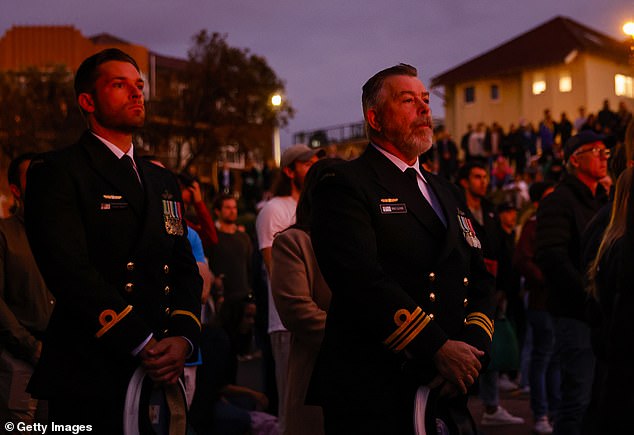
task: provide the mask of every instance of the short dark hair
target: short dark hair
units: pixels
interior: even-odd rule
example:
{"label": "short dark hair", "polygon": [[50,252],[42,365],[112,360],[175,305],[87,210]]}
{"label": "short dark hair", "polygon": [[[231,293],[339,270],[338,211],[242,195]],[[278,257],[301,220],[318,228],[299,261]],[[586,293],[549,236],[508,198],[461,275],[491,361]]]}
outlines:
{"label": "short dark hair", "polygon": [[464,180],[468,179],[471,173],[474,168],[480,168],[488,173],[486,166],[482,163],[478,161],[470,161],[465,163],[462,167],[459,168],[457,175],[457,181]]}
{"label": "short dark hair", "polygon": [[25,161],[32,161],[38,154],[31,152],[20,154],[10,162],[8,170],[8,183],[20,187],[20,172],[19,168],[21,164]]}
{"label": "short dark hair", "polygon": [[307,172],[304,183],[304,187],[300,195],[296,209],[296,222],[292,227],[308,232],[310,231],[312,210],[313,209],[312,198],[313,193],[318,183],[326,176],[327,171],[331,170],[333,166],[341,164],[346,161],[340,158],[326,158],[314,163]]}
{"label": "short dark hair", "polygon": [[542,198],[545,192],[550,188],[554,187],[554,183],[550,181],[539,181],[533,183],[529,188],[529,197],[532,202],[539,202]]}
{"label": "short dark hair", "polygon": [[[392,76],[406,76],[417,77],[417,69],[410,65],[402,63],[396,65],[378,72],[365,83],[362,88],[362,108],[365,117],[368,110],[373,107],[376,107],[380,102],[379,98],[385,79]],[[376,133],[368,124],[366,118],[366,133],[369,135]]]}
{"label": "short dark hair", "polygon": [[98,76],[98,67],[104,63],[111,61],[118,61],[130,63],[140,72],[138,65],[134,59],[129,55],[121,50],[116,48],[108,48],[97,53],[85,59],[79,67],[75,75],[74,87],[76,98],[83,93],[93,93],[95,85]]}
{"label": "short dark hair", "polygon": [[198,182],[200,185],[200,182],[197,177],[193,175],[187,171],[182,171],[176,175],[177,178],[181,187],[186,187],[193,186],[193,182]]}
{"label": "short dark hair", "polygon": [[222,207],[224,203],[224,201],[229,200],[235,200],[237,203],[237,199],[234,195],[222,193],[222,194],[217,195],[213,202],[212,207],[213,210],[221,210]]}

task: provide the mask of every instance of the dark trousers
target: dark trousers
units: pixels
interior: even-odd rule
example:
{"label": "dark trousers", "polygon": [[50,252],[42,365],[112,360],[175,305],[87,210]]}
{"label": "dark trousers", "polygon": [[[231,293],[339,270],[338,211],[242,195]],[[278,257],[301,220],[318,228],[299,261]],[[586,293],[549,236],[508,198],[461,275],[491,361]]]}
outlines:
{"label": "dark trousers", "polygon": [[555,358],[559,358],[561,370],[561,399],[555,420],[554,435],[577,435],[581,434],[583,418],[590,401],[593,381],[595,358],[591,347],[590,330],[589,326],[585,323],[576,319],[559,317],[555,319]]}
{"label": "dark trousers", "polygon": [[57,425],[68,425],[72,426],[83,425],[91,425],[92,430],[88,433],[102,435],[114,435],[123,434],[123,402],[116,400],[82,400],[77,398],[67,397],[60,397],[49,400],[49,423],[53,423]]}

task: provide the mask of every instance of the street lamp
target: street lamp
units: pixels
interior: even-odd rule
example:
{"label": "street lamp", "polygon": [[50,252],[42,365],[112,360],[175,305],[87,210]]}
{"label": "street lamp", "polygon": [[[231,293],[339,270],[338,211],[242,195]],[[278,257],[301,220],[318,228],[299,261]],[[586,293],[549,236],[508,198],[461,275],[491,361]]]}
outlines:
{"label": "street lamp", "polygon": [[[281,159],[281,154],[280,133],[276,115],[274,123],[273,132],[273,156],[276,166],[279,167]],[[274,94],[271,98],[271,104],[275,112],[277,112],[281,106],[282,102],[282,96],[279,94]]]}
{"label": "street lamp", "polygon": [[628,21],[630,22],[625,23],[622,28],[624,33],[632,38],[630,42],[630,55],[629,60],[631,65],[634,65],[634,22],[632,21]]}
{"label": "street lamp", "polygon": [[[276,94],[271,97],[271,102],[273,106],[278,107],[281,105],[282,101],[282,97],[280,94]],[[632,24],[634,24],[633,22]]]}

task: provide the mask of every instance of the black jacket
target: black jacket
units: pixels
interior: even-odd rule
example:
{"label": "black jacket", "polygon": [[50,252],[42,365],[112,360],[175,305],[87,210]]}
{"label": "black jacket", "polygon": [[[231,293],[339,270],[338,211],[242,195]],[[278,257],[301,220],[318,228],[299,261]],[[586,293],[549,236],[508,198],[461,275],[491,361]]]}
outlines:
{"label": "black jacket", "polygon": [[631,369],[632,362],[631,357],[634,340],[632,333],[634,329],[634,274],[631,266],[634,259],[634,244],[630,234],[617,240],[605,252],[599,265],[596,282],[599,297],[598,301],[592,299],[592,306],[596,308],[593,327],[593,349],[597,358],[591,405],[588,411],[589,433],[621,434],[623,429],[631,426],[631,411],[634,404],[634,396],[630,393],[634,387],[634,374]]}
{"label": "black jacket", "polygon": [[583,285],[583,276],[586,272],[581,265],[581,236],[589,222],[602,205],[607,201],[607,196],[602,186],[598,185],[595,197],[590,189],[574,176],[566,175],[555,191],[541,202],[537,214],[536,245],[536,260],[544,275],[548,294],[548,303],[551,313],[555,316],[574,318],[580,320],[585,320],[585,307],[586,295]]}
{"label": "black jacket", "polygon": [[46,283],[57,300],[44,342],[42,354],[30,383],[31,393],[40,398],[71,398],[78,401],[122,401],[129,378],[140,362],[131,354],[152,332],[157,339],[166,336],[184,336],[196,345],[200,331],[199,322],[201,279],[186,236],[185,223],[180,220],[184,232],[177,235],[174,231],[178,208],[182,211],[182,202],[175,178],[165,170],[142,159],[135,160],[144,190],[137,198],[125,182],[116,156],[91,133],[86,132],[75,145],[34,160],[29,170],[25,206],[25,224],[34,255]]}
{"label": "black jacket", "polygon": [[487,352],[490,346],[491,320],[493,316],[493,278],[485,269],[480,250],[468,245],[458,218],[466,216],[465,207],[450,184],[439,177],[425,172],[425,177],[441,203],[449,228],[445,228],[418,189],[394,164],[370,145],[359,159],[335,167],[321,179],[314,192],[311,237],[319,267],[333,293],[324,338],[311,386],[321,402],[343,413],[350,409],[354,415],[363,415],[363,421],[351,421],[352,433],[406,433],[411,432],[414,397],[417,387],[430,381],[437,374],[431,357],[449,338],[465,341]]}

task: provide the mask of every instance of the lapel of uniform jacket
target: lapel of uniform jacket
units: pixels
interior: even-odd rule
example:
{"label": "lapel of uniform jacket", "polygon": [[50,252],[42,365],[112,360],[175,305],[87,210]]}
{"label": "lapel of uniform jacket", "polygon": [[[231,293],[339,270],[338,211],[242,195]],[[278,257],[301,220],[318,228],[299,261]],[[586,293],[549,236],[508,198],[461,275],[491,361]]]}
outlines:
{"label": "lapel of uniform jacket", "polygon": [[446,187],[442,185],[436,177],[428,173],[424,172],[429,185],[434,191],[443,209],[446,218],[447,226],[445,234],[445,238],[437,263],[442,262],[451,252],[455,247],[461,230],[458,226],[458,216],[457,202],[454,198],[452,192],[448,191]]}
{"label": "lapel of uniform jacket", "polygon": [[[442,235],[445,230],[444,226],[429,203],[426,200],[422,194],[403,172],[371,145],[368,146],[364,155],[374,170],[377,175],[377,181],[396,198],[401,202],[405,202],[408,212],[412,213],[418,221],[434,235],[438,236]],[[375,206],[379,207],[380,203]]]}
{"label": "lapel of uniform jacket", "polygon": [[161,231],[165,231],[163,221],[157,229],[156,222],[161,221],[164,213],[162,200],[165,189],[163,185],[159,183],[160,177],[156,177],[152,175],[153,171],[163,170],[151,163],[141,159],[138,163],[137,168],[144,185],[145,203],[145,218],[139,238],[139,242],[136,247],[136,251],[143,251],[146,246],[154,241],[157,235],[157,230]]}
{"label": "lapel of uniform jacket", "polygon": [[89,156],[93,167],[107,182],[115,187],[120,192],[124,194],[130,206],[140,219],[143,216],[144,200],[143,196],[135,193],[139,190],[128,184],[127,177],[122,175],[122,169],[123,167],[115,155],[96,137],[87,130],[82,137],[81,141]]}

